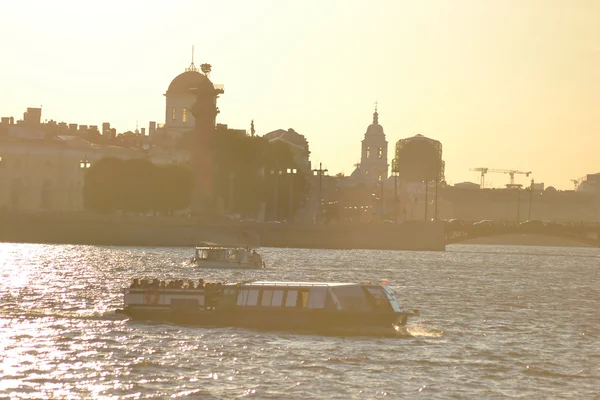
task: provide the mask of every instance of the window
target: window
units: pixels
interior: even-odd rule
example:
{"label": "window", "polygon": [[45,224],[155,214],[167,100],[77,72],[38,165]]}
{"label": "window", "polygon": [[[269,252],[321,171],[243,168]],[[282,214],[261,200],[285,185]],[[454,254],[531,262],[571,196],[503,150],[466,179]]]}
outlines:
{"label": "window", "polygon": [[272,302],[271,306],[279,307],[282,305],[283,295],[283,290],[275,290],[273,293]]}
{"label": "window", "polygon": [[249,292],[248,290],[241,290],[238,295],[237,301],[237,305],[239,306],[243,306],[246,304]]}
{"label": "window", "polygon": [[323,287],[313,287],[310,291],[310,295],[309,299],[308,308],[324,308],[326,300],[327,292],[327,288]]}
{"label": "window", "polygon": [[377,307],[385,306],[389,302],[386,297],[385,294],[382,289],[376,288],[367,288],[367,291],[372,297],[373,304]]}
{"label": "window", "polygon": [[380,146],[380,148],[378,148],[378,159],[382,159],[383,154],[383,150]]}
{"label": "window", "polygon": [[250,290],[249,293],[246,304],[248,306],[256,306],[258,301],[258,297],[259,291],[257,290]]}
{"label": "window", "polygon": [[188,117],[187,112],[188,112],[187,108],[183,108],[182,113],[182,122],[185,123],[188,121]]}
{"label": "window", "polygon": [[172,121],[176,121],[177,114],[176,113],[176,109],[174,106],[172,109]]}
{"label": "window", "polygon": [[366,158],[369,159],[370,157],[370,149],[368,146],[366,149]]}
{"label": "window", "polygon": [[287,293],[286,303],[286,307],[294,307],[296,306],[297,296],[298,292],[295,290],[289,290]]}
{"label": "window", "polygon": [[273,291],[271,290],[264,290],[262,294],[261,305],[262,306],[270,306],[273,294]]}
{"label": "window", "polygon": [[309,296],[309,294],[308,290],[303,290],[300,292],[301,296],[300,300],[297,305],[300,308],[307,308]]}

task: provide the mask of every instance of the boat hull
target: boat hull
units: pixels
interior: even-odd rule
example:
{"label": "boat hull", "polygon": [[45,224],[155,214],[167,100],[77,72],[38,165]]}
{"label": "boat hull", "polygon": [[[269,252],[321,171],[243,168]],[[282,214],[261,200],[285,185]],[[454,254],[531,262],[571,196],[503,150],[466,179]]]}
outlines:
{"label": "boat hull", "polygon": [[195,263],[197,267],[205,269],[262,269],[263,267],[262,263],[240,262],[218,261],[200,260],[196,260]]}
{"label": "boat hull", "polygon": [[222,310],[197,310],[181,309],[177,310],[138,306],[133,307],[129,306],[119,312],[134,320],[162,322],[205,327],[229,327],[271,331],[291,331],[299,333],[310,333],[349,336],[370,336],[393,337],[398,336],[398,328],[404,326],[410,313],[389,312],[381,313],[365,313],[344,311],[311,310],[301,309],[292,311],[283,309],[279,310],[257,310],[233,308]]}

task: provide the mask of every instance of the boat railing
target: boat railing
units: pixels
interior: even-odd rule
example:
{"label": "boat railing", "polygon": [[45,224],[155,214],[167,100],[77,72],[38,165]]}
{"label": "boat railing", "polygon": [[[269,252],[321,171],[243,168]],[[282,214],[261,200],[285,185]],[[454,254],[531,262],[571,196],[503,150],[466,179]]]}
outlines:
{"label": "boat railing", "polygon": [[332,286],[328,283],[304,283],[284,282],[286,283],[278,282],[280,283],[274,282],[250,282],[243,284],[246,286],[260,286],[283,287],[296,287],[300,288],[305,287],[329,287]]}

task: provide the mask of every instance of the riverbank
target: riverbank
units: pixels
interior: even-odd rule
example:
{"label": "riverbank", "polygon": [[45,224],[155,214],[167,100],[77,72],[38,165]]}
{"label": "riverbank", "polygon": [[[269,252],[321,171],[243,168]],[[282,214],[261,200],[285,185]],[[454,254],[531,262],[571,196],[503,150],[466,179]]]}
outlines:
{"label": "riverbank", "polygon": [[466,240],[456,244],[498,245],[508,245],[531,246],[546,246],[569,247],[595,247],[593,246],[571,239],[538,234],[505,234],[507,235],[484,236]]}
{"label": "riverbank", "polygon": [[345,224],[313,225],[247,222],[213,219],[196,220],[191,218],[137,217],[125,217],[113,215],[41,213],[35,214],[15,213],[6,213],[0,216],[0,241],[11,242],[128,246],[185,247],[191,247],[207,242],[229,245],[243,245],[272,247],[333,249],[365,249],[445,251],[443,224],[417,221],[404,224]]}

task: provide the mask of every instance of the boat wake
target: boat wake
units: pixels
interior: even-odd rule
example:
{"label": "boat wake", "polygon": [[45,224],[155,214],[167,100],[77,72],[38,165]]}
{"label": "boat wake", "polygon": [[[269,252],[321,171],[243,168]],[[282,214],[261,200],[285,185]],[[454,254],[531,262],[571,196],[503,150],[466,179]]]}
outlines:
{"label": "boat wake", "polygon": [[433,328],[429,328],[421,326],[412,326],[408,327],[404,327],[408,335],[414,337],[433,337],[435,338],[444,336],[444,331]]}

